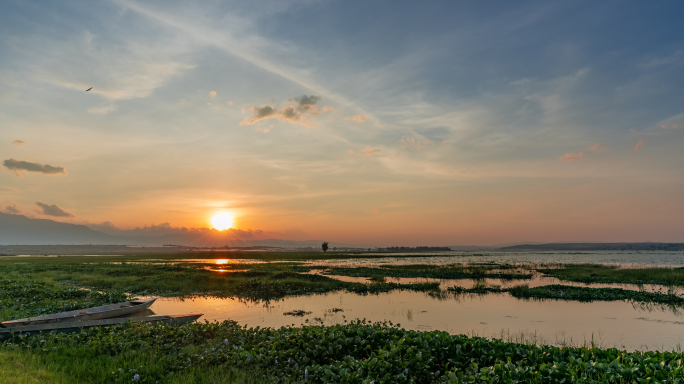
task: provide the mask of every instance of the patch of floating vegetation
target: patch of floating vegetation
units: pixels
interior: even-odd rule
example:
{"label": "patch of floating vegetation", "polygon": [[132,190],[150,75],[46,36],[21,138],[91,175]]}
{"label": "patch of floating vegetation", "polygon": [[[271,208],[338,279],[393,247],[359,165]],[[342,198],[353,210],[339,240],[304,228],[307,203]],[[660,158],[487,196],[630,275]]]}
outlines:
{"label": "patch of floating vegetation", "polygon": [[597,301],[614,301],[621,300],[642,303],[654,303],[680,306],[684,305],[684,298],[675,294],[655,292],[636,291],[617,288],[594,288],[560,285],[548,285],[531,288],[524,286],[517,286],[506,289],[512,296],[520,298],[531,298],[571,300],[584,302]]}
{"label": "patch of floating vegetation", "polygon": [[283,315],[288,316],[301,317],[312,314],[314,312],[309,311],[299,310],[292,310],[294,311],[284,312]]}
{"label": "patch of floating vegetation", "polygon": [[458,294],[462,294],[471,293],[476,294],[499,293],[506,292],[517,298],[551,299],[586,302],[601,301],[627,301],[637,303],[649,303],[662,304],[679,307],[684,306],[684,297],[671,293],[652,292],[628,290],[619,288],[597,288],[581,287],[555,284],[551,285],[540,286],[532,288],[526,285],[520,285],[508,288],[502,288],[498,286],[488,286],[484,283],[480,283],[471,288],[467,288],[456,286],[447,288],[447,292]]}
{"label": "patch of floating vegetation", "polygon": [[623,268],[619,266],[612,265],[592,264],[579,264],[573,265],[569,264],[546,268],[537,268],[536,270],[548,276],[555,277],[561,280],[588,283],[611,283],[634,284],[653,284],[669,286],[684,286],[684,268],[666,268],[662,267],[654,268]]}
{"label": "patch of floating vegetation", "polygon": [[405,265],[370,267],[357,267],[353,268],[337,267],[330,268],[323,274],[356,277],[365,277],[377,280],[383,277],[412,278],[462,279],[466,278],[475,279],[492,278],[506,280],[520,280],[531,279],[534,275],[533,271],[527,270],[518,266],[507,264],[489,264],[467,265],[454,264],[456,265]]}

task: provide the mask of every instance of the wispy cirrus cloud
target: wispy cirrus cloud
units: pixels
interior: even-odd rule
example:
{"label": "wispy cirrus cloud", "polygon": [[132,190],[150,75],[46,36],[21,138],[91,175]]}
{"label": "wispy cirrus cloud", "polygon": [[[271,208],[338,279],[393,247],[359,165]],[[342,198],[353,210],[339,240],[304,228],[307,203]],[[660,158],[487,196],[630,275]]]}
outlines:
{"label": "wispy cirrus cloud", "polygon": [[[80,92],[88,90],[88,95],[98,95],[111,102],[148,97],[156,89],[166,84],[168,80],[195,66],[177,60],[181,52],[177,52],[180,48],[169,49],[150,44],[105,41],[86,30],[82,39],[56,40],[47,46],[40,42],[27,39],[26,44],[39,47],[42,57],[57,63],[47,69],[44,65],[35,76],[43,81],[65,88]],[[90,113],[102,113],[112,106],[91,108]]]}
{"label": "wispy cirrus cloud", "polygon": [[345,118],[345,120],[350,120],[359,123],[365,122],[368,118],[367,116],[363,115],[356,115]]}
{"label": "wispy cirrus cloud", "polygon": [[111,104],[103,107],[93,107],[89,109],[88,110],[89,113],[106,115],[114,111],[118,108],[116,105]]}
{"label": "wispy cirrus cloud", "polygon": [[425,149],[430,146],[434,146],[435,145],[433,141],[427,139],[422,142],[413,138],[404,136],[400,141],[402,144],[401,149],[409,149],[418,150]]}
{"label": "wispy cirrus cloud", "polygon": [[637,152],[641,150],[645,145],[645,143],[642,138],[633,148],[633,151]]}
{"label": "wispy cirrus cloud", "polygon": [[565,161],[578,161],[584,158],[586,155],[603,151],[609,147],[603,143],[596,143],[585,151],[581,152],[573,153],[567,153],[564,155],[559,157],[560,160]]}
{"label": "wispy cirrus cloud", "polygon": [[381,149],[375,149],[367,148],[360,152],[356,152],[352,150],[349,150],[348,153],[352,155],[366,157],[374,157],[377,153],[381,152]]}
{"label": "wispy cirrus cloud", "polygon": [[684,123],[663,123],[662,122],[661,127],[665,129],[672,130],[677,129],[684,128]]}
{"label": "wispy cirrus cloud", "polygon": [[11,142],[13,143],[12,144],[17,146],[21,146],[27,143],[25,142],[27,141],[19,140],[15,140]]}
{"label": "wispy cirrus cloud", "polygon": [[[311,77],[309,72],[296,67],[289,66],[279,60],[270,57],[269,52],[278,51],[285,51],[291,47],[286,47],[273,40],[266,39],[257,35],[245,35],[244,28],[239,30],[223,29],[218,35],[215,29],[206,24],[206,19],[194,19],[178,16],[161,9],[157,9],[129,0],[114,0],[127,9],[183,32],[189,37],[204,44],[213,46],[238,57],[264,70],[288,80],[310,90],[327,95],[331,98],[348,106],[360,107],[340,94],[332,91],[316,81]],[[228,24],[240,25],[244,18]]]}
{"label": "wispy cirrus cloud", "polygon": [[54,204],[50,205],[40,202],[36,202],[36,210],[41,214],[49,216],[60,217],[75,217],[75,215]]}
{"label": "wispy cirrus cloud", "polygon": [[657,124],[661,128],[667,130],[676,130],[684,128],[684,112],[675,116],[666,119]]}
{"label": "wispy cirrus cloud", "polygon": [[3,161],[3,166],[12,171],[18,175],[24,171],[36,173],[40,173],[50,175],[62,174],[66,174],[66,171],[64,167],[54,166],[47,164],[43,164],[39,162],[34,163],[25,161],[18,160],[11,158]]}
{"label": "wispy cirrus cloud", "polygon": [[110,101],[127,100],[147,97],[156,89],[160,87],[171,77],[179,75],[185,70],[193,68],[195,66],[173,61],[149,61],[142,58],[137,59],[129,58],[110,65],[117,65],[118,70],[109,75],[98,80],[95,85],[80,79],[78,75],[72,74],[52,75],[45,80],[61,87],[83,92],[90,87],[94,87],[89,93],[98,95]]}

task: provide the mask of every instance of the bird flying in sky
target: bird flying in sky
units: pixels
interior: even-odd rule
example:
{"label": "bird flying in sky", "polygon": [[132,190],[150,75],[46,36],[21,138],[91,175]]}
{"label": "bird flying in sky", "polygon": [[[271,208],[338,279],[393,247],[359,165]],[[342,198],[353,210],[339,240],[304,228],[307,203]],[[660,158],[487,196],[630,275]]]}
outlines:
{"label": "bird flying in sky", "polygon": [[84,92],[86,92],[90,91],[93,87],[91,87]]}

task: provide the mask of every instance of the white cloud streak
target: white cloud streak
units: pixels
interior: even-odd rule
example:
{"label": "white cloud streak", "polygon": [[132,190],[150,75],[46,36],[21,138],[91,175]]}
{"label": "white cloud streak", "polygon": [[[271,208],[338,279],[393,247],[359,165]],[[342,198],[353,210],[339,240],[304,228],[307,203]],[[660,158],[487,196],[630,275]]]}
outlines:
{"label": "white cloud streak", "polygon": [[[168,78],[179,74],[184,70],[193,68],[193,66],[171,61],[146,62],[135,60],[123,60],[118,63],[119,72],[101,84],[93,87],[89,93],[96,94],[110,101],[125,100],[148,97],[156,89],[162,86]],[[48,78],[47,81],[62,87],[79,91],[84,91],[93,85],[80,81],[65,80],[61,78]],[[91,108],[94,113],[106,114],[113,111],[101,112],[112,106],[98,108]]]}
{"label": "white cloud streak", "polygon": [[318,83],[310,79],[303,70],[285,65],[281,63],[276,63],[264,57],[262,53],[251,47],[255,46],[274,47],[275,43],[256,36],[246,38],[237,39],[225,31],[218,32],[209,28],[193,24],[148,8],[135,1],[127,0],[113,0],[117,3],[137,13],[182,31],[194,39],[207,45],[213,46],[253,64],[262,69],[299,85],[307,89],[323,95],[337,102],[364,112],[364,116],[369,114],[349,100]]}
{"label": "white cloud streak", "polygon": [[88,110],[89,113],[106,115],[111,112],[115,111],[118,107],[115,105],[111,104],[103,107],[93,107],[89,109]]}
{"label": "white cloud streak", "polygon": [[576,153],[567,153],[564,155],[559,157],[560,160],[565,161],[578,161],[584,158],[588,154],[590,154],[604,151],[609,147],[603,143],[594,143],[590,148],[585,151]]}

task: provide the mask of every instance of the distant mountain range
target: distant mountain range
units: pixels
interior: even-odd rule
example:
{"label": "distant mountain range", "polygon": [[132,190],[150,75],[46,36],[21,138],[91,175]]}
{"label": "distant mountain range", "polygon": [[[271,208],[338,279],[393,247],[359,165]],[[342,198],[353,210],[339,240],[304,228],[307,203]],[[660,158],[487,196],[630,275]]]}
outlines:
{"label": "distant mountain range", "polygon": [[[79,244],[108,245],[132,245],[161,246],[165,244],[174,244],[199,247],[240,246],[265,246],[289,248],[304,248],[309,247],[320,248],[322,241],[318,240],[295,241],[276,239],[241,239],[227,238],[224,233],[214,230],[176,234],[168,234],[152,236],[135,236],[111,235],[95,230],[83,225],[64,223],[46,219],[35,219],[20,215],[0,213],[0,244],[7,245],[75,245]],[[330,242],[330,247],[347,248],[368,248],[363,245]]]}
{"label": "distant mountain range", "polygon": [[[322,240],[310,240],[298,241],[275,239],[242,239],[228,238],[225,233],[215,230],[148,236],[110,235],[90,228],[84,225],[64,223],[46,219],[35,219],[20,215],[0,213],[0,245],[79,245],[83,244],[104,245],[124,245],[161,246],[165,244],[173,244],[194,247],[210,247],[237,246],[243,247],[260,246],[291,248],[320,248]],[[608,250],[684,250],[684,243],[655,243],[651,242],[627,243],[575,242],[541,243],[527,242],[529,243],[503,244],[492,246],[449,246],[453,251],[585,251]],[[375,248],[371,245],[340,243],[330,241],[328,246],[340,249],[351,248]]]}
{"label": "distant mountain range", "polygon": [[125,244],[112,236],[91,229],[84,225],[78,225],[58,222],[46,219],[34,219],[19,215],[0,213],[0,244],[25,244],[29,245],[48,244]]}

